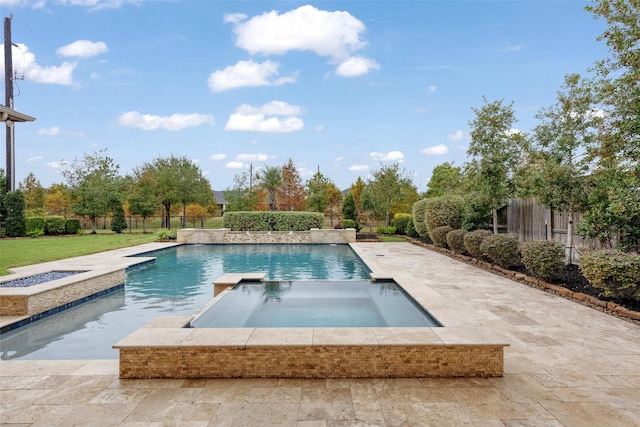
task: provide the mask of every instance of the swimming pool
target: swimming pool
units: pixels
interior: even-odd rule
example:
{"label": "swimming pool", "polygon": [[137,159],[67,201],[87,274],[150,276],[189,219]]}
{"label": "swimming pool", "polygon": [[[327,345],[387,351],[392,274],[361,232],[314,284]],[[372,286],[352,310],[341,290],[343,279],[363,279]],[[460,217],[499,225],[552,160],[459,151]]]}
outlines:
{"label": "swimming pool", "polygon": [[355,281],[285,281],[257,283],[253,282],[240,283],[220,296],[203,312],[190,323],[193,328],[227,328],[330,327],[431,327],[440,325],[425,311],[420,307],[394,282],[377,282],[359,280]]}
{"label": "swimming pool", "polygon": [[348,245],[183,245],[173,248],[140,255],[156,257],[156,261],[128,271],[124,288],[0,335],[0,359],[116,359],[119,353],[110,346],[158,316],[191,316],[209,303],[213,296],[213,281],[224,274],[238,272],[266,272],[268,280],[289,280],[293,278],[308,280],[352,280],[367,279],[371,276],[367,268]]}

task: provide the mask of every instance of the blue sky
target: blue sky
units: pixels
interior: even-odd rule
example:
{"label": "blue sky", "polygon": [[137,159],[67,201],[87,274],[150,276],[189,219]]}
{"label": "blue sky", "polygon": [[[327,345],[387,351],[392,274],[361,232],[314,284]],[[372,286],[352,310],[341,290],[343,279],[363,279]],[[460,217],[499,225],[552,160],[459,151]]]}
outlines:
{"label": "blue sky", "polygon": [[[57,0],[0,0],[1,17],[13,14],[12,29],[14,69],[25,79],[16,81],[14,106],[17,111],[36,117],[35,122],[16,125],[16,183],[32,171],[45,187],[62,180],[59,164],[105,148],[124,174],[157,157],[185,156],[198,164],[216,191],[231,187],[235,175],[248,171],[248,167],[281,166],[291,158],[305,181],[318,169],[343,189],[384,165],[398,162],[412,175],[419,191],[424,191],[433,167],[444,162],[465,163],[473,110],[483,105],[483,99],[513,101],[518,121],[514,127],[527,133],[537,124],[534,116],[540,108],[553,105],[566,73],[586,74],[595,61],[609,56],[605,44],[596,40],[606,26],[584,10],[585,1],[344,1],[340,2]],[[4,169],[5,144],[0,149]]]}

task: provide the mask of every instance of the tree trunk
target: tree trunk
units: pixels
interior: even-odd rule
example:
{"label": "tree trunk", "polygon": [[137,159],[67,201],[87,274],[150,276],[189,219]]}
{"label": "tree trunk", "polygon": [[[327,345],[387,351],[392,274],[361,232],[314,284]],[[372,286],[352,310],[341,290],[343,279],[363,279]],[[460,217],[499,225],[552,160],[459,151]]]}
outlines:
{"label": "tree trunk", "polygon": [[572,261],[573,239],[573,211],[569,209],[568,214],[567,235],[565,249],[565,265],[571,265]]}
{"label": "tree trunk", "polygon": [[493,229],[493,233],[495,234],[499,234],[498,225],[498,219],[497,208],[493,208],[492,211]]}

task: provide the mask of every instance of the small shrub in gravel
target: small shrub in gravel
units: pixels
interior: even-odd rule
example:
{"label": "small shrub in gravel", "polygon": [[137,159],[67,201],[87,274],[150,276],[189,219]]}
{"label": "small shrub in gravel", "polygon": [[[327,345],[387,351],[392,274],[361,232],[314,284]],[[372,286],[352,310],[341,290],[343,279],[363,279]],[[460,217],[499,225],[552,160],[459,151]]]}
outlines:
{"label": "small shrub in gravel", "polygon": [[461,254],[465,252],[464,241],[464,237],[468,232],[462,229],[456,229],[448,232],[446,236],[447,246],[453,251],[457,253]]}
{"label": "small shrub in gravel", "polygon": [[504,234],[491,234],[483,239],[481,244],[480,249],[487,258],[499,266],[504,268],[508,268],[520,264],[520,245],[516,236]]}
{"label": "small shrub in gravel", "polygon": [[585,253],[581,256],[580,263],[580,269],[582,273],[592,286],[604,290],[604,295],[607,296],[630,298],[640,300],[640,254],[636,253],[628,253],[618,250],[596,250]]}
{"label": "small shrub in gravel", "polygon": [[564,249],[561,243],[553,241],[530,241],[523,244],[521,248],[522,260],[526,269],[535,276],[541,279],[551,281],[559,279],[561,277],[564,264]]}
{"label": "small shrub in gravel", "polygon": [[484,255],[480,248],[482,242],[485,237],[492,235],[491,231],[485,230],[475,230],[466,234],[463,239],[465,249],[472,257],[483,260],[487,260]]}
{"label": "small shrub in gravel", "polygon": [[453,230],[452,226],[445,225],[443,226],[437,227],[431,231],[432,240],[435,246],[443,247],[448,248],[446,236],[449,232]]}

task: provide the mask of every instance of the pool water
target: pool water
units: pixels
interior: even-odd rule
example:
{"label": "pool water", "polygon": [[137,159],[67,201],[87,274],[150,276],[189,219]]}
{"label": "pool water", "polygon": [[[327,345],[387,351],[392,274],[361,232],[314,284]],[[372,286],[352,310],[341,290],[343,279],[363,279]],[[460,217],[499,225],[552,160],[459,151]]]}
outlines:
{"label": "pool water", "polygon": [[430,327],[440,325],[418,306],[393,282],[376,282],[359,280],[357,281],[290,281],[255,283],[241,283],[223,294],[191,323],[192,327],[200,328],[283,327]]}
{"label": "pool water", "polygon": [[213,281],[224,274],[242,272],[266,272],[268,280],[358,280],[370,278],[369,271],[348,245],[184,245],[141,255],[156,257],[156,261],[128,271],[124,288],[0,335],[0,359],[116,359],[119,353],[110,346],[155,318],[165,316],[191,316],[209,303],[213,297]]}

